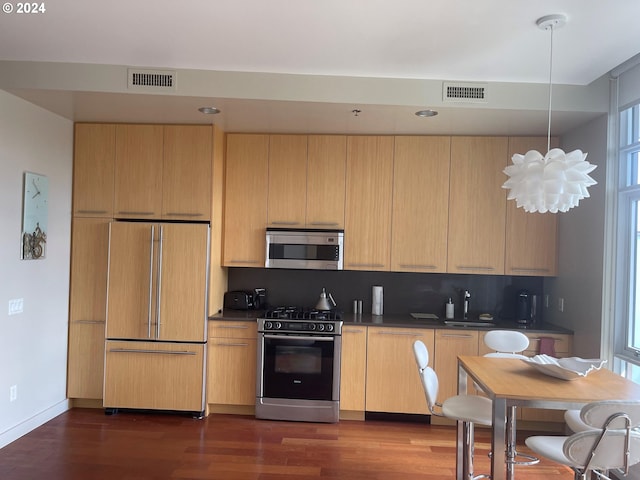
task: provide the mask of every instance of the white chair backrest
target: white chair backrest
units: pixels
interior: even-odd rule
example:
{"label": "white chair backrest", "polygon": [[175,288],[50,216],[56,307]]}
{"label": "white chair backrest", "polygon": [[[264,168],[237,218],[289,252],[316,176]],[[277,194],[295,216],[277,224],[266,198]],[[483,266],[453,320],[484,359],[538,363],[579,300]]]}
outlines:
{"label": "white chair backrest", "polygon": [[435,413],[434,409],[437,403],[437,399],[439,387],[439,383],[437,375],[433,369],[428,366],[428,350],[422,341],[418,340],[414,342],[413,347],[415,359],[418,367],[418,371],[423,387],[429,410],[431,413]]}
{"label": "white chair backrest", "polygon": [[[606,401],[595,402],[585,405],[580,412],[580,417],[586,425],[600,429],[602,428],[609,417],[617,413],[623,412],[629,417],[632,428],[640,425],[640,400],[636,401],[612,400]],[[609,428],[625,428],[625,424],[622,418],[618,418],[612,423]]]}
{"label": "white chair backrest", "polygon": [[630,453],[628,462],[625,466],[625,455],[626,449],[625,440],[626,430],[618,430],[608,431],[602,440],[590,462],[592,449],[602,432],[598,430],[592,430],[577,433],[567,438],[563,445],[563,452],[567,458],[577,466],[584,467],[589,463],[589,468],[605,469],[624,468],[640,462],[640,434],[632,432],[630,440]]}
{"label": "white chair backrest", "polygon": [[522,352],[528,348],[529,344],[529,338],[522,332],[510,330],[491,330],[485,334],[484,339],[485,345],[496,352],[493,354],[488,354],[485,356],[512,356],[510,355],[496,355],[495,353],[503,354],[514,354]]}

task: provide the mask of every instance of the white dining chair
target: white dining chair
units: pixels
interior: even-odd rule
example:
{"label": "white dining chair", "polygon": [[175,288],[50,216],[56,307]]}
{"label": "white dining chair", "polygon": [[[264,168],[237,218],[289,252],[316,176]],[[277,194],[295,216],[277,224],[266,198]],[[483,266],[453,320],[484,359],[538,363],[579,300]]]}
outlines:
{"label": "white dining chair", "polygon": [[533,436],[526,439],[525,443],[534,452],[555,462],[573,468],[575,480],[589,480],[592,472],[599,478],[612,480],[609,476],[610,470],[620,470],[624,475],[628,475],[629,467],[640,462],[640,433],[634,429],[640,425],[640,401],[620,401],[612,400],[591,403],[584,406],[580,411],[581,420],[592,429],[580,431],[569,436]]}
{"label": "white dining chair", "polygon": [[[528,337],[524,333],[513,330],[491,330],[484,335],[484,342],[486,346],[494,351],[483,356],[490,357],[525,359],[528,358],[522,354],[528,347],[530,342]],[[539,458],[534,456],[518,452],[516,448],[516,407],[511,405],[507,421],[507,449],[506,462],[512,465],[508,468],[513,468],[513,465],[533,465],[539,463]],[[518,460],[519,457],[525,460]]]}
{"label": "white dining chair", "polygon": [[442,403],[438,402],[439,381],[436,372],[428,366],[429,358],[428,350],[422,341],[418,340],[413,343],[413,349],[415,358],[430,414],[462,422],[464,443],[463,450],[463,479],[472,480],[483,478],[487,478],[491,476],[483,474],[475,476],[473,464],[474,448],[474,424],[479,424],[491,427],[492,421],[492,402],[488,398],[475,395],[458,395],[445,399]]}

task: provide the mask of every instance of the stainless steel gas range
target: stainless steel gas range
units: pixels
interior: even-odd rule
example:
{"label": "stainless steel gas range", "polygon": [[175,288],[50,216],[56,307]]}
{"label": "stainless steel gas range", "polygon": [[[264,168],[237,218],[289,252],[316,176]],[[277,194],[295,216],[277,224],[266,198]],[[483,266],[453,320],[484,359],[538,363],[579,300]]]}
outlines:
{"label": "stainless steel gas range", "polygon": [[268,311],[258,321],[257,376],[256,391],[256,418],[266,419],[333,423],[339,421],[340,367],[342,322],[340,313],[332,310],[328,311],[305,309],[294,307],[279,307]]}

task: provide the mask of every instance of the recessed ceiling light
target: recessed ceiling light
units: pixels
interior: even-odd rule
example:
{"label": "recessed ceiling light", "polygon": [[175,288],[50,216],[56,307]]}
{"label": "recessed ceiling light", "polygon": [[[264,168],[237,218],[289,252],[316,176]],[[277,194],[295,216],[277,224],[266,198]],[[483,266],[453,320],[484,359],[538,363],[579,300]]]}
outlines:
{"label": "recessed ceiling light", "polygon": [[219,109],[215,107],[201,107],[197,109],[204,114],[216,114],[220,113],[220,109]]}
{"label": "recessed ceiling light", "polygon": [[415,112],[415,115],[421,117],[432,117],[438,115],[438,112],[434,110],[428,109],[424,110],[422,110]]}

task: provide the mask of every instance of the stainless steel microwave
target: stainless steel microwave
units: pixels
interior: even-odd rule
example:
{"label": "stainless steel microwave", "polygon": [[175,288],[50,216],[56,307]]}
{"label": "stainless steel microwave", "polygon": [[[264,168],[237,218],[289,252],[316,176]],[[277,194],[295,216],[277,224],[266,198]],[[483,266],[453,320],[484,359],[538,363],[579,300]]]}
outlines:
{"label": "stainless steel microwave", "polygon": [[266,228],[266,255],[265,268],[272,268],[339,270],[343,269],[344,230],[299,229]]}

